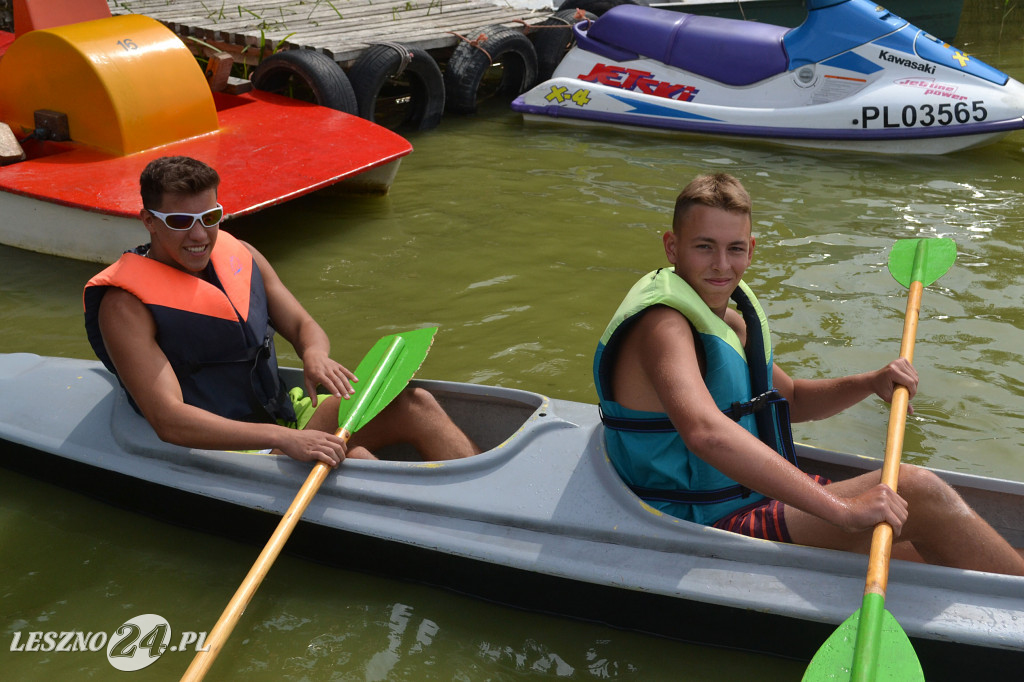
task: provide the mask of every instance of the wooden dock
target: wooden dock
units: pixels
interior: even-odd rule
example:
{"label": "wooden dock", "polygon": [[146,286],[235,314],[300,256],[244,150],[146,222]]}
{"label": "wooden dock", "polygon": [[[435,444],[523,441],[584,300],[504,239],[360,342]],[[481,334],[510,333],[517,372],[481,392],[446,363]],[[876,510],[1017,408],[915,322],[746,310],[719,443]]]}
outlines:
{"label": "wooden dock", "polygon": [[343,66],[348,66],[373,43],[393,42],[432,51],[455,47],[463,38],[475,39],[484,26],[499,25],[522,28],[546,19],[552,12],[517,9],[496,0],[235,0],[107,0],[113,14],[135,13],[150,16],[162,22],[184,38],[191,37],[232,53],[237,60],[256,65],[262,53],[275,51],[285,46],[312,49],[326,54]]}
{"label": "wooden dock", "polygon": [[[560,58],[561,36],[534,25],[546,24],[565,33],[570,25],[563,17],[552,18],[553,11],[516,8],[504,0],[104,0],[113,15],[138,14],[158,20],[179,36],[205,67],[213,89],[254,86],[306,99],[367,118],[392,128],[412,126],[423,131],[437,125],[442,113],[474,113],[477,102],[499,94],[510,98],[532,86],[543,67],[540,54],[546,55],[549,71]],[[12,0],[0,0],[0,29],[12,30]],[[533,50],[539,36],[545,36],[546,50]],[[297,93],[292,83],[306,89]]]}

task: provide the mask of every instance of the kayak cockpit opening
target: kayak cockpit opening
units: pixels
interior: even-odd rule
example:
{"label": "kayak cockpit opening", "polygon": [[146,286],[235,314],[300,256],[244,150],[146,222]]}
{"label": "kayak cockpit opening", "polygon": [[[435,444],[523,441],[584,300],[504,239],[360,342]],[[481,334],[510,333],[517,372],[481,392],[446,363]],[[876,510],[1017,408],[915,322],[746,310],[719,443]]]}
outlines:
{"label": "kayak cockpit opening", "polygon": [[[414,380],[409,384],[428,390],[452,419],[485,453],[501,445],[523,428],[533,416],[543,410],[547,400],[539,394],[513,389],[438,381]],[[400,461],[421,461],[421,457],[410,445],[388,446],[375,453],[381,460]]]}
{"label": "kayak cockpit opening", "polygon": [[[544,412],[548,409],[548,398],[540,394],[528,391],[493,386],[434,380],[413,379],[408,386],[422,388],[431,393],[456,425],[485,453],[498,447],[522,429],[535,416],[545,416]],[[411,445],[394,445],[373,452],[380,460],[420,462],[422,458]],[[288,388],[300,386],[303,379],[301,370],[290,368],[281,368],[281,374]]]}

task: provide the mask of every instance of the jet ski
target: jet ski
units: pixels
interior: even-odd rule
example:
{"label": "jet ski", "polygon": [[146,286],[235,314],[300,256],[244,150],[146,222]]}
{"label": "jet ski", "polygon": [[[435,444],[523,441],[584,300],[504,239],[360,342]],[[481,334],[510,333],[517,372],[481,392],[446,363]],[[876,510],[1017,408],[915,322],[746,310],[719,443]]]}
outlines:
{"label": "jet ski", "polygon": [[575,24],[575,42],[549,79],[514,99],[511,107],[529,119],[552,117],[568,122],[620,125],[660,130],[768,140],[803,147],[888,153],[941,154],[988,144],[1024,126],[1024,84],[918,28],[869,0],[807,0],[808,16],[798,28],[788,28],[754,22],[688,14],[638,5],[617,5],[595,20]]}

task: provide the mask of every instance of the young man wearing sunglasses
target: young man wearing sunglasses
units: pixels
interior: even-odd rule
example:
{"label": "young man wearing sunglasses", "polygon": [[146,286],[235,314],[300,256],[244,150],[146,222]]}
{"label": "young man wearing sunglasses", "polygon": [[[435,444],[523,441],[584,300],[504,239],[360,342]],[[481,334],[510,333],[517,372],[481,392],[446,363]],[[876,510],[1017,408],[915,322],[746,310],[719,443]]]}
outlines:
{"label": "young man wearing sunglasses", "polygon": [[[204,163],[187,157],[165,157],[148,164],[140,179],[143,208],[139,214],[152,241],[132,250],[89,281],[84,290],[85,321],[90,343],[107,368],[117,376],[134,405],[164,441],[193,448],[245,450],[271,449],[300,461],[321,461],[333,467],[346,457],[373,458],[372,451],[394,443],[410,443],[429,461],[475,455],[479,450],[450,419],[430,394],[422,389],[407,389],[346,443],[336,436],[340,401],[351,396],[354,373],[330,358],[329,337],[279,279],[271,265],[255,248],[218,229],[224,212],[217,200],[218,174]],[[302,360],[306,388],[286,392],[279,376],[273,338],[275,330],[291,343]]]}

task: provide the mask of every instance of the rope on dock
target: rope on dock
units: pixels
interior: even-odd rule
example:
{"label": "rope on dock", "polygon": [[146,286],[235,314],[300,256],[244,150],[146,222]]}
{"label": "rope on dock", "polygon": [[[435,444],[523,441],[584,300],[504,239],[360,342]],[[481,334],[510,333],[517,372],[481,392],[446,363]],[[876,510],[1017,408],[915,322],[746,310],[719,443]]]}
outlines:
{"label": "rope on dock", "polygon": [[486,55],[490,64],[494,65],[494,59],[480,44],[488,39],[488,36],[484,33],[480,33],[478,37],[474,40],[472,40],[456,32],[448,31],[448,33],[457,37],[471,46],[477,49],[485,55]]}
{"label": "rope on dock", "polygon": [[571,17],[565,16],[565,12],[560,12],[550,15],[544,22],[531,24],[522,19],[518,19],[512,20],[512,23],[517,23],[523,26],[523,32],[526,36],[538,30],[547,29],[561,29],[574,26],[578,22],[589,19],[585,10],[579,8],[575,8],[575,12]]}
{"label": "rope on dock", "polygon": [[390,77],[397,77],[401,75],[410,64],[413,57],[412,53],[408,47],[397,42],[381,41],[372,43],[372,45],[381,45],[392,49],[400,55],[400,62],[396,69],[395,73]]}

